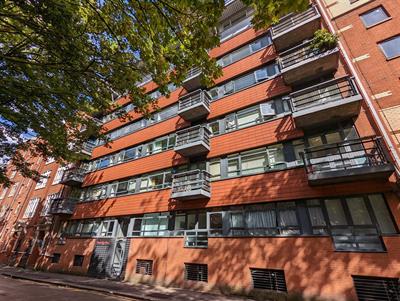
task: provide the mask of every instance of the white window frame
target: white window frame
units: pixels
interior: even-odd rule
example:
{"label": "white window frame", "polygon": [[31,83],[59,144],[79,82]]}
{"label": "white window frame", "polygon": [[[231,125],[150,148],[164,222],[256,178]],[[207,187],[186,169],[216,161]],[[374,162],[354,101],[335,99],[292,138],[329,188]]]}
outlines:
{"label": "white window frame", "polygon": [[60,193],[52,193],[54,194],[49,194],[46,199],[45,203],[41,212],[41,216],[47,216],[49,213],[50,208],[54,200],[54,199],[58,198],[59,194]]}
{"label": "white window frame", "polygon": [[45,165],[53,163],[55,160],[53,157],[48,157],[46,161],[45,160]]}
{"label": "white window frame", "polygon": [[49,177],[50,179],[51,170],[47,170],[47,171],[41,174],[41,177],[37,183],[36,182],[35,190],[45,188],[47,184]]}
{"label": "white window frame", "polygon": [[9,192],[8,197],[10,197],[14,196],[17,190],[19,184],[18,182],[14,184],[11,188]]}
{"label": "white window frame", "polygon": [[39,196],[30,200],[27,207],[26,208],[24,213],[23,216],[24,219],[28,218],[32,218],[34,215],[36,211],[38,204],[40,200]]}
{"label": "white window frame", "polygon": [[8,187],[4,187],[0,195],[0,199],[4,199],[8,191]]}
{"label": "white window frame", "polygon": [[66,169],[66,167],[59,167],[57,170],[54,178],[52,184],[53,185],[59,184],[61,181],[63,176]]}

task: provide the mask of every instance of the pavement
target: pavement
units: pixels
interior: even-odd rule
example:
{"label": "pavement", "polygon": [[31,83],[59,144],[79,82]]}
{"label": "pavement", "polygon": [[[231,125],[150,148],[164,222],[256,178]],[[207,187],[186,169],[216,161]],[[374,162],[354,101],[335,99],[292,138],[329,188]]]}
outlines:
{"label": "pavement", "polygon": [[122,297],[90,291],[74,289],[74,288],[59,287],[52,285],[25,280],[15,279],[0,275],[0,301],[35,301],[42,300],[40,301],[48,300],[55,301],[53,300],[62,301],[120,301],[124,300],[126,301],[133,300]]}
{"label": "pavement", "polygon": [[[181,301],[246,301],[252,300],[241,297],[220,295],[220,294],[205,293],[186,289],[138,284],[134,284],[109,280],[66,274],[46,272],[5,266],[0,266],[0,275],[15,279],[32,281],[38,284],[42,284],[75,289],[91,292],[105,294],[110,296],[119,297],[136,300],[149,301],[166,301],[168,300]],[[40,300],[53,300],[55,298],[45,299]],[[4,300],[3,299],[0,293],[0,300]]]}

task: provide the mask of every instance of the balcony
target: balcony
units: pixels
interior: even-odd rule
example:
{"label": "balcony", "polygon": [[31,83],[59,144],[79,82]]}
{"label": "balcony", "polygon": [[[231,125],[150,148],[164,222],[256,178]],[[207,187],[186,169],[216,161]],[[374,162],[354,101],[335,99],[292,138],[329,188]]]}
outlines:
{"label": "balcony", "polygon": [[54,199],[51,205],[49,210],[49,214],[54,215],[72,215],[76,204],[77,200],[73,198],[58,198]]}
{"label": "balcony", "polygon": [[177,132],[176,135],[176,143],[174,149],[175,151],[183,156],[187,157],[198,156],[203,155],[209,152],[210,148],[209,140],[210,132],[208,128],[199,124],[198,126],[191,127]]}
{"label": "balcony", "polygon": [[74,187],[79,187],[82,185],[85,175],[85,170],[81,168],[72,168],[65,171],[60,182],[62,184]]}
{"label": "balcony", "polygon": [[197,90],[193,92],[184,96],[179,99],[178,110],[178,114],[184,119],[188,121],[195,121],[203,118],[207,116],[210,111],[209,107],[211,98],[208,92],[203,90]]}
{"label": "balcony", "polygon": [[360,110],[361,96],[352,78],[347,76],[327,81],[290,94],[293,116],[296,126],[305,129],[315,127],[332,122],[336,122],[357,116]]}
{"label": "balcony", "polygon": [[282,75],[284,80],[287,85],[296,85],[320,78],[324,75],[332,74],[338,69],[339,54],[339,50],[337,47],[333,49],[322,51],[311,48],[310,41],[305,42],[280,54],[279,63]]}
{"label": "balcony", "polygon": [[327,144],[310,148],[306,148],[303,155],[303,159],[308,179],[310,185],[319,185],[375,179],[387,179],[392,174],[394,170],[382,140],[380,137],[364,137],[331,144]]}
{"label": "balcony", "polygon": [[220,44],[227,40],[250,28],[251,28],[252,24],[251,21],[253,17],[252,13],[246,16],[241,20],[231,25],[233,26],[228,27],[219,33],[220,40]]}
{"label": "balcony", "polygon": [[87,141],[82,144],[82,146],[81,153],[88,156],[91,156],[92,152],[96,145],[95,142],[89,141]]}
{"label": "balcony", "polygon": [[238,0],[225,0],[224,2],[225,6],[221,16],[220,18],[220,22],[221,22],[233,16],[233,15],[246,8],[246,6],[242,1]]}
{"label": "balcony", "polygon": [[192,91],[201,87],[202,86],[201,79],[201,69],[197,67],[190,69],[185,80],[182,82],[182,86],[188,91]]}
{"label": "balcony", "polygon": [[320,14],[314,5],[307,10],[301,13],[297,14],[290,14],[282,18],[278,24],[272,26],[271,31],[272,38],[277,52],[281,51],[299,43],[304,40],[310,38],[314,35],[314,32],[320,28]]}
{"label": "balcony", "polygon": [[204,198],[210,198],[210,174],[203,170],[193,170],[173,175],[172,190],[171,198],[179,200],[186,200]]}

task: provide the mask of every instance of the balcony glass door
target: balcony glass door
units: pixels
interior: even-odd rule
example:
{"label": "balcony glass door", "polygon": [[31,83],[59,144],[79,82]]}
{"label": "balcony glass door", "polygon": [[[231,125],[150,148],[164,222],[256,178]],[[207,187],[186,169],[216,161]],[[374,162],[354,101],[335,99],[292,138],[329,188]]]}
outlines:
{"label": "balcony glass door", "polygon": [[328,170],[332,171],[336,170],[340,170],[362,166],[366,164],[366,154],[362,144],[353,142],[353,139],[357,139],[358,135],[354,128],[350,127],[342,130],[338,130],[317,135],[307,138],[308,147],[312,147],[312,151],[310,159],[310,163],[314,166],[315,172]]}

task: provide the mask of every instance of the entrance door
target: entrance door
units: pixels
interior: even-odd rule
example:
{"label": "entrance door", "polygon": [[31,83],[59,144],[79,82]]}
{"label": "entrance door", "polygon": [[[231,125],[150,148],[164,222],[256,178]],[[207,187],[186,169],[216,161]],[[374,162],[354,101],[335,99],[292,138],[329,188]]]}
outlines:
{"label": "entrance door", "polygon": [[114,278],[118,278],[121,276],[123,269],[124,261],[125,257],[126,241],[125,237],[121,239],[116,239],[115,245],[114,252],[111,264],[111,277]]}
{"label": "entrance door", "polygon": [[115,233],[116,237],[112,257],[111,256],[110,275],[112,279],[120,278],[123,272],[125,263],[127,246],[127,234],[129,222],[129,219],[122,218],[118,220],[118,226]]}

